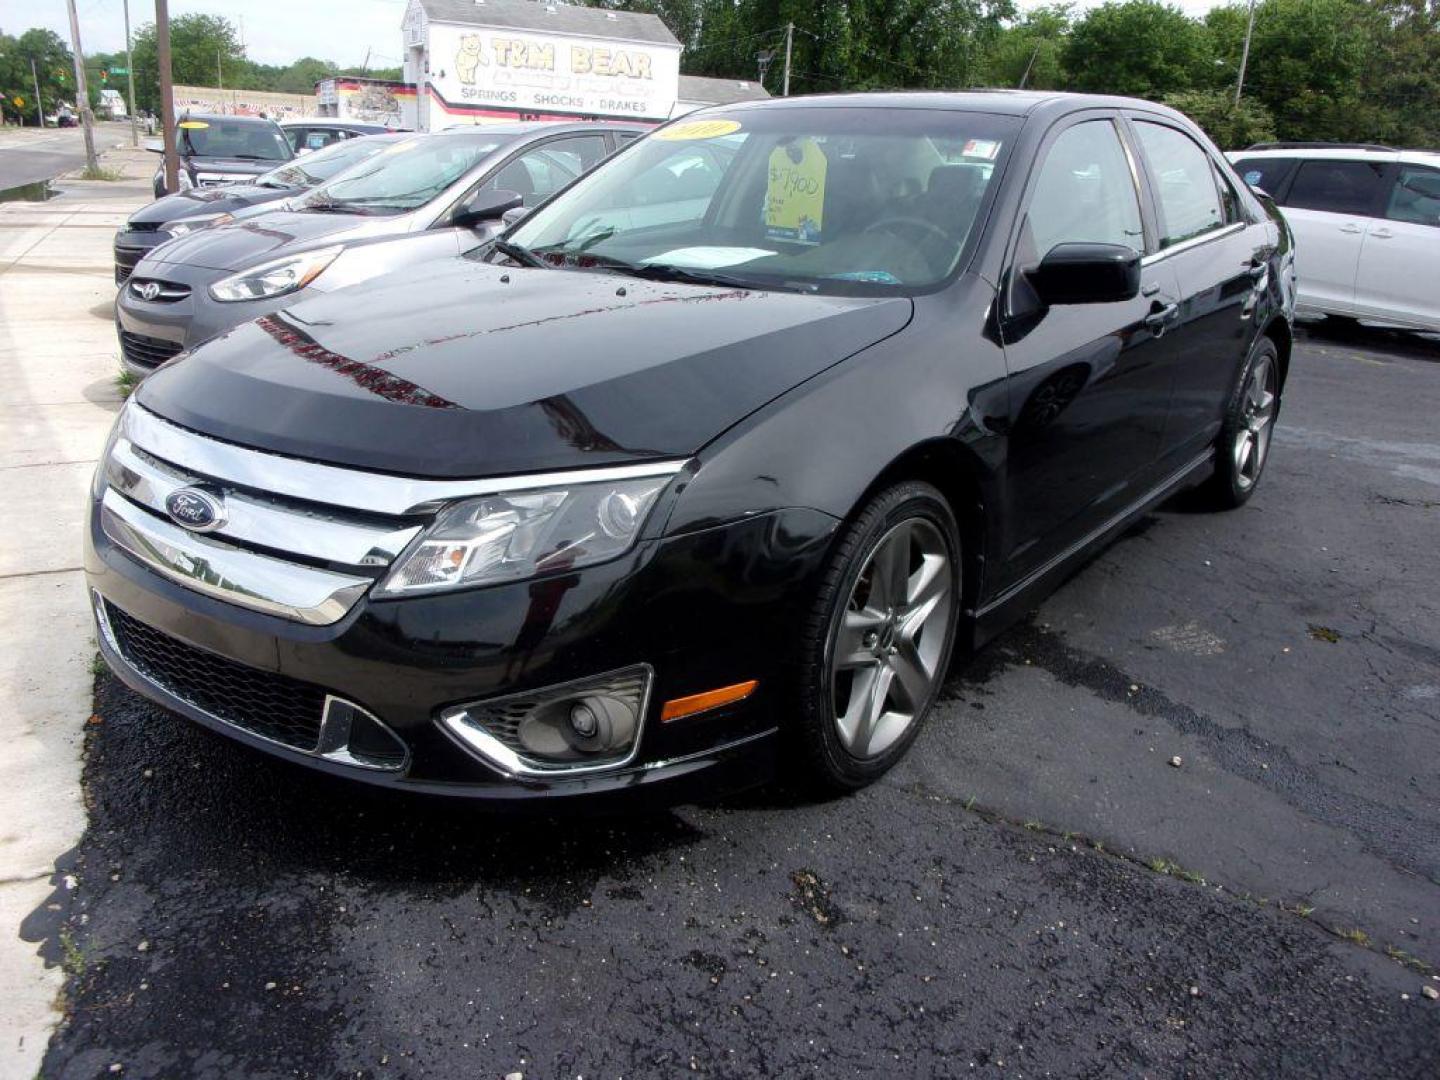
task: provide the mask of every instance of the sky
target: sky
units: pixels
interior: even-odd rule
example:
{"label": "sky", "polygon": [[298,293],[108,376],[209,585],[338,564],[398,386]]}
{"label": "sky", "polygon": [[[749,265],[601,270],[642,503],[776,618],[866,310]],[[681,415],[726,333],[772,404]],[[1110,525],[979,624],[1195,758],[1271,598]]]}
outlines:
{"label": "sky", "polygon": [[[369,48],[373,67],[401,65],[401,21],[407,0],[169,0],[170,16],[192,13],[224,15],[243,28],[248,57],[256,62],[283,65],[307,55],[349,66],[362,64]],[[123,0],[76,0],[84,52],[119,52],[124,46]],[[66,0],[0,0],[0,30],[16,34],[35,24],[55,30],[67,43],[70,38]],[[130,0],[132,30],[154,19],[153,0]],[[1174,0],[1191,15],[1200,15],[1215,5],[1216,0]],[[1049,0],[1017,0],[1022,10]],[[1102,0],[1077,0],[1078,10],[1094,6]]]}

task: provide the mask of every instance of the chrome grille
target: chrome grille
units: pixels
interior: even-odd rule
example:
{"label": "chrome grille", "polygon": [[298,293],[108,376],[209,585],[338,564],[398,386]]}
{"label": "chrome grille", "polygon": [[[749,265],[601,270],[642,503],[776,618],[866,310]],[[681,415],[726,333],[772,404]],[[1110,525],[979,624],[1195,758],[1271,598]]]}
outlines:
{"label": "chrome grille", "polygon": [[[194,591],[271,615],[314,625],[330,625],[343,618],[444,506],[456,500],[566,482],[572,474],[563,473],[494,479],[432,480],[361,471],[278,455],[217,440],[174,425],[131,401],[120,416],[105,462],[100,514],[101,529],[121,549],[156,572]],[[222,509],[217,520],[185,526],[166,509],[197,493]],[[585,471],[587,480],[671,474],[683,467],[680,461]]]}

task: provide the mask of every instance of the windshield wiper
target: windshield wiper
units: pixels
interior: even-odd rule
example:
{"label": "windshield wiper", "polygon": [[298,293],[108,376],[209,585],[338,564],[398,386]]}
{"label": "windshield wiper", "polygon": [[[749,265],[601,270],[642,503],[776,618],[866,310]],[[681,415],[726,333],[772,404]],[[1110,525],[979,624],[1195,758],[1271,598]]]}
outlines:
{"label": "windshield wiper", "polygon": [[350,213],[360,215],[368,213],[365,209],[357,207],[348,202],[332,199],[312,199],[305,202],[302,209],[323,212]]}
{"label": "windshield wiper", "polygon": [[693,269],[662,263],[644,263],[636,264],[601,256],[587,256],[594,259],[598,267],[644,279],[752,290],[770,290],[792,292],[811,292],[813,288],[785,282],[757,281],[707,270]]}
{"label": "windshield wiper", "polygon": [[497,238],[491,241],[492,248],[513,261],[528,266],[538,268],[548,268],[549,264],[537,254],[526,247],[507,240]]}

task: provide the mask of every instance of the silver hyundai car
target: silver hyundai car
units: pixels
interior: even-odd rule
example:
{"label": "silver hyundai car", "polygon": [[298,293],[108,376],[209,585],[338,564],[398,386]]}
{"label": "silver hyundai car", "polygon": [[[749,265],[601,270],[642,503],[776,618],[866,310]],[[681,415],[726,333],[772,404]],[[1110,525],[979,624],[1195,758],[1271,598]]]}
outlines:
{"label": "silver hyundai car", "polygon": [[297,302],[304,295],[332,291],[393,270],[468,250],[498,231],[505,211],[536,205],[644,131],[645,126],[615,123],[535,123],[486,126],[408,138],[324,183],[287,209],[182,236],[155,248],[137,264],[115,303],[124,369],[141,379],[172,357],[228,329]]}

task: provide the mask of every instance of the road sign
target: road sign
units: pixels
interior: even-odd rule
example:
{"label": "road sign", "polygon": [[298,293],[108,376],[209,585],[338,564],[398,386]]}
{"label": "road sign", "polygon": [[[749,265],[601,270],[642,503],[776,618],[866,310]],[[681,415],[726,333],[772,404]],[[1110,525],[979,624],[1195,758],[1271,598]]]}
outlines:
{"label": "road sign", "polygon": [[107,69],[110,76],[119,76],[128,75],[129,71],[128,67],[115,66],[111,66]]}

